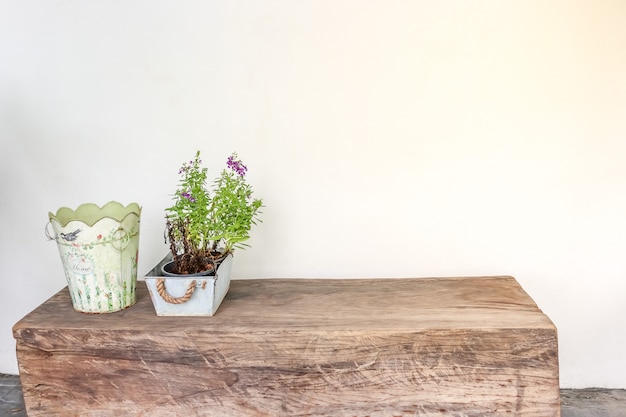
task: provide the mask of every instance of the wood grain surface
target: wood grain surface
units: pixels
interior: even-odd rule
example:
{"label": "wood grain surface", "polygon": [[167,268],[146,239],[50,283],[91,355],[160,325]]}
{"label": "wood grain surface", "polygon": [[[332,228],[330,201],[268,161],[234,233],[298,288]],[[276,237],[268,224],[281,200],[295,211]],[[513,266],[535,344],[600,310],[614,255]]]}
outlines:
{"label": "wood grain surface", "polygon": [[559,416],[558,356],[556,328],[512,277],[336,280],[285,279],[231,281],[231,290],[214,317],[157,317],[143,283],[138,284],[138,304],[119,313],[92,315],[74,312],[66,288],[14,325],[20,371],[28,416],[455,416]]}

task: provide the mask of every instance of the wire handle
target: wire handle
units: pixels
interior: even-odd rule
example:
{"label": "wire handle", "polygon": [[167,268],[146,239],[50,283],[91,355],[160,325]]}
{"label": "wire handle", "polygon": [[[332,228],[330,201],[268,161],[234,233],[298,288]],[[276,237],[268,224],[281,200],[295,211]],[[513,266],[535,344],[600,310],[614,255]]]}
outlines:
{"label": "wire handle", "polygon": [[[112,235],[113,239],[110,244],[116,249],[120,251],[126,248],[129,243],[130,239],[130,234],[124,229],[120,226]],[[115,245],[119,241],[119,247]]]}
{"label": "wire handle", "polygon": [[44,230],[46,237],[48,241],[52,240],[56,240],[56,236],[54,236],[54,233],[51,237],[48,227],[51,226],[51,222],[49,221],[48,221],[45,226]]}

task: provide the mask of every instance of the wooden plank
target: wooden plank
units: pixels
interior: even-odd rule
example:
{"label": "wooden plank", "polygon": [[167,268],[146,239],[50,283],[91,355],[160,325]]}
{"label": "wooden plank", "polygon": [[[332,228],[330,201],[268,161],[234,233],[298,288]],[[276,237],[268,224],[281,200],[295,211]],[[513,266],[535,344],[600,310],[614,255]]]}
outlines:
{"label": "wooden plank", "polygon": [[156,317],[144,287],[139,284],[137,305],[122,312],[106,315],[87,315],[73,312],[67,291],[61,291],[14,326],[14,331],[26,405],[30,416],[175,415],[200,416],[347,416],[483,416],[508,414],[519,416],[559,416],[558,357],[556,328],[511,276],[475,278],[372,280],[257,280],[233,281],[226,299],[214,317]]}

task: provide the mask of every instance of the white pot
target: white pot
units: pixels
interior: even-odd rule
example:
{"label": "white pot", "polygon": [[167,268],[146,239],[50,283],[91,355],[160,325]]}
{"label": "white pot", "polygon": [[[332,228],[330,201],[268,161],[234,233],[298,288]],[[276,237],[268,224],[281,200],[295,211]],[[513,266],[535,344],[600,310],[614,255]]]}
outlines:
{"label": "white pot", "polygon": [[229,254],[220,264],[214,276],[172,277],[162,275],[161,267],[172,259],[171,254],[169,254],[145,276],[145,281],[157,315],[162,316],[214,316],[229,289],[230,284],[233,254]]}

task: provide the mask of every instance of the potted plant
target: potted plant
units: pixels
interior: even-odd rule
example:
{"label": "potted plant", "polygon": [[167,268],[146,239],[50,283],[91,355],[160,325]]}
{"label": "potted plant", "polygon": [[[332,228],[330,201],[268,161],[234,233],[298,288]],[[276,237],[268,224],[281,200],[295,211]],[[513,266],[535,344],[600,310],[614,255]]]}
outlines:
{"label": "potted plant", "polygon": [[173,196],[173,205],[166,209],[166,228],[165,235],[170,247],[170,254],[146,276],[146,282],[158,315],[214,315],[229,287],[233,251],[238,248],[245,248],[252,226],[258,223],[262,200],[253,198],[252,188],[246,181],[247,168],[234,152],[229,156],[225,167],[209,188],[207,182],[207,168],[203,167],[199,150],[193,159],[183,164],[178,172],[181,177],[178,188]]}

